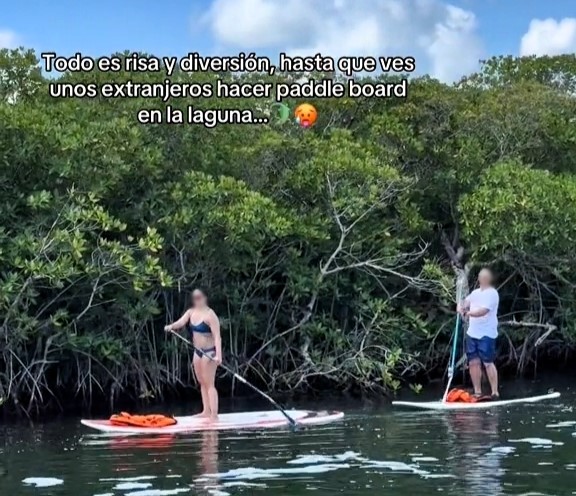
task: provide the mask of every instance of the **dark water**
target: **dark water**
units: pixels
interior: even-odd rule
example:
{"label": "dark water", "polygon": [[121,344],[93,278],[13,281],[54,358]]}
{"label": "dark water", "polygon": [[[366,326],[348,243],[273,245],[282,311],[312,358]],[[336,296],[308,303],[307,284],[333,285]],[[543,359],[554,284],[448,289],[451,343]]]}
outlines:
{"label": "dark water", "polygon": [[576,415],[573,411],[576,394],[570,387],[542,381],[538,383],[509,384],[503,389],[507,395],[542,394],[553,384],[562,394],[562,398],[536,404],[505,407],[486,412],[435,413],[399,411],[388,406],[364,406],[357,404],[299,404],[294,406],[311,409],[336,408],[346,410],[346,420],[340,423],[307,429],[294,433],[288,431],[204,433],[177,437],[152,437],[111,438],[90,432],[74,419],[38,425],[0,426],[0,495],[20,496],[35,495],[103,496],[236,495],[300,495],[308,492],[316,496],[390,494],[444,494],[490,496],[505,495],[576,495]]}

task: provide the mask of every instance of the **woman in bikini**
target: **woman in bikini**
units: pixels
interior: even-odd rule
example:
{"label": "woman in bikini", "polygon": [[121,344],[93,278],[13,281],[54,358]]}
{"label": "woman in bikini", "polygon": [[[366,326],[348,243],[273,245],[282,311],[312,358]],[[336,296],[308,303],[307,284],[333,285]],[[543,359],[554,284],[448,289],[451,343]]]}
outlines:
{"label": "woman in bikini", "polygon": [[192,294],[192,305],[179,320],[165,327],[166,332],[175,331],[187,326],[194,347],[193,368],[201,390],[203,409],[199,416],[208,418],[212,421],[218,421],[218,395],[215,385],[215,378],[217,367],[222,361],[221,337],[219,320],[216,314],[208,305],[206,294],[197,288]]}

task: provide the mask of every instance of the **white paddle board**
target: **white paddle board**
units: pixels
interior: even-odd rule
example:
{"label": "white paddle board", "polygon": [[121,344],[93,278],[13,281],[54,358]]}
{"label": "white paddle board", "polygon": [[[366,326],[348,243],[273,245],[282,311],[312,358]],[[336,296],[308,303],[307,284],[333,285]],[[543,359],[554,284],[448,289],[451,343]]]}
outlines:
{"label": "white paddle board", "polygon": [[[119,426],[111,424],[108,419],[98,420],[82,419],[81,423],[86,426],[104,432],[122,434],[173,434],[212,430],[272,429],[289,426],[289,422],[280,411],[258,411],[256,412],[248,412],[220,414],[217,423],[210,423],[207,419],[194,416],[175,417],[177,423],[173,425],[164,427],[147,427]],[[336,411],[323,411],[287,410],[286,413],[300,425],[317,425],[330,423],[344,418],[344,413]]]}
{"label": "white paddle board", "polygon": [[490,401],[471,403],[447,402],[439,401],[421,402],[399,401],[393,401],[392,405],[419,409],[448,411],[451,410],[486,409],[522,403],[533,403],[560,397],[560,393],[556,392],[544,395],[504,400]]}

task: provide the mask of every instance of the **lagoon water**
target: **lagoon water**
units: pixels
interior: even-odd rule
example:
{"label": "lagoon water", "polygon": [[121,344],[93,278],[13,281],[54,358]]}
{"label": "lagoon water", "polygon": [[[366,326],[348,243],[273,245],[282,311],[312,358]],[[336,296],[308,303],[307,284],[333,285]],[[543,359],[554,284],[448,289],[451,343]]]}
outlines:
{"label": "lagoon water", "polygon": [[[336,408],[346,411],[345,421],[330,425],[304,429],[294,433],[287,430],[244,432],[205,432],[191,435],[112,437],[93,432],[79,424],[76,417],[42,423],[0,425],[0,494],[14,496],[84,496],[257,495],[261,494],[330,496],[335,494],[356,495],[446,494],[479,496],[518,495],[576,495],[576,413],[573,409],[576,393],[569,385],[540,380],[536,382],[510,383],[503,386],[503,397],[545,393],[550,385],[556,385],[563,397],[547,402],[511,406],[484,412],[479,411],[444,413],[400,410],[385,404],[327,401],[289,406],[314,409]],[[268,408],[252,401],[249,405],[224,404],[224,411]],[[420,399],[435,399],[439,393],[435,391]],[[190,410],[181,404],[179,414]]]}

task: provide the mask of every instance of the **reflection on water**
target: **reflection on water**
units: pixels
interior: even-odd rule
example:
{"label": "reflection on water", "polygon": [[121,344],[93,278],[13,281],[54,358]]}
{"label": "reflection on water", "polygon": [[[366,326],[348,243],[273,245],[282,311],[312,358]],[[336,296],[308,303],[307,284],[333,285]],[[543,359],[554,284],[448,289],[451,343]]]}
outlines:
{"label": "reflection on water", "polygon": [[[200,455],[200,472],[203,474],[213,474],[218,472],[218,439],[219,433],[216,431],[202,433],[202,445]],[[218,494],[222,486],[218,484],[218,480],[213,480],[209,478],[201,478],[194,481],[194,486],[200,489],[197,494]]]}
{"label": "reflection on water", "polygon": [[572,408],[575,397],[569,392],[558,401],[491,410],[441,413],[392,410],[388,408],[359,409],[354,405],[321,405],[325,407],[347,410],[346,422],[305,429],[295,433],[285,430],[250,432],[207,432],[190,435],[113,437],[91,432],[74,421],[67,424],[57,422],[42,426],[0,427],[0,495],[136,496],[205,495],[215,496],[269,494],[296,495],[311,491],[317,496],[340,494],[367,496],[379,492],[393,495],[408,494],[448,494],[477,496],[524,495],[570,495],[576,486],[576,439],[572,436],[576,423]]}
{"label": "reflection on water", "polygon": [[499,433],[500,410],[495,409],[485,412],[478,411],[458,412],[451,412],[443,417],[446,421],[450,456],[447,461],[453,472],[461,482],[466,494],[472,496],[482,496],[486,495],[499,496],[504,493],[501,479],[505,471],[501,468],[501,458],[507,454],[494,449],[498,447],[500,438]]}

